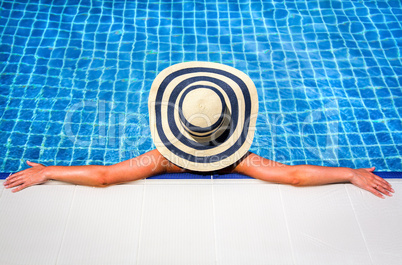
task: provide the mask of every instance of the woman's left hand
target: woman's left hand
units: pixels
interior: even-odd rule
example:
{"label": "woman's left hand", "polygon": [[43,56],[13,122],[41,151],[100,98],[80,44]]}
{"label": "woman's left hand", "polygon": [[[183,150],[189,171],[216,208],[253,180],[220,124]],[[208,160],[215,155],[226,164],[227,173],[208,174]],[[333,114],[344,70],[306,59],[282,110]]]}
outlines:
{"label": "woman's left hand", "polygon": [[377,175],[373,174],[375,167],[371,167],[373,168],[368,168],[352,169],[352,176],[350,182],[356,186],[366,190],[381,198],[384,198],[384,194],[391,197],[394,191],[389,183],[385,180]]}
{"label": "woman's left hand", "polygon": [[41,184],[47,181],[47,179],[44,172],[46,167],[44,165],[28,161],[27,160],[27,164],[32,167],[16,173],[15,173],[6,178],[6,180],[3,184],[7,189],[12,188],[18,186],[18,187],[12,190],[12,192],[16,192],[21,190],[27,187],[38,184]]}

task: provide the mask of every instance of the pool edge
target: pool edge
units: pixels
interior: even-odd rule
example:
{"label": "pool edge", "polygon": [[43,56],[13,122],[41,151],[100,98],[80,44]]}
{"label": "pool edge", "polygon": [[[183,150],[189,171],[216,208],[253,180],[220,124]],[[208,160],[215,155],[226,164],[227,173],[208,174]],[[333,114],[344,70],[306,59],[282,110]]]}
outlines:
{"label": "pool edge", "polygon": [[[212,179],[210,178],[217,179],[251,179],[251,177],[239,174],[235,174],[235,173],[219,175],[218,174],[212,175],[195,174],[185,173],[170,173],[168,174],[163,174],[147,178],[148,179]],[[373,172],[377,175],[383,178],[390,179],[402,179],[402,172]],[[8,173],[2,172],[4,173],[0,173],[0,180],[3,179],[7,178],[12,173]]]}

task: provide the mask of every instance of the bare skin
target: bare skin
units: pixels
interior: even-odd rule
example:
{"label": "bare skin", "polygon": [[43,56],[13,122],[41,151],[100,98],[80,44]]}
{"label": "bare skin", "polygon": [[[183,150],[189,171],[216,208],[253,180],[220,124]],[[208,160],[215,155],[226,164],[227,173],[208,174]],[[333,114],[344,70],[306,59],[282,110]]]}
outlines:
{"label": "bare skin", "polygon": [[[137,157],[111,166],[94,165],[82,166],[48,166],[28,161],[27,164],[32,167],[9,176],[3,184],[7,189],[15,188],[11,191],[16,192],[33,185],[44,183],[49,180],[55,180],[67,182],[74,184],[101,187],[142,179],[152,176],[167,173],[192,172],[181,168],[171,163],[166,159],[155,149]],[[354,169],[342,167],[327,167],[308,165],[302,165],[290,166],[266,159],[252,153],[248,153],[241,161],[227,168],[221,170],[217,173],[238,173],[262,180],[274,183],[287,184],[295,186],[311,186],[328,184],[333,183],[351,183],[374,194],[383,199],[384,195],[391,196],[394,191],[389,183],[377,175],[373,174],[374,168],[366,168]]]}

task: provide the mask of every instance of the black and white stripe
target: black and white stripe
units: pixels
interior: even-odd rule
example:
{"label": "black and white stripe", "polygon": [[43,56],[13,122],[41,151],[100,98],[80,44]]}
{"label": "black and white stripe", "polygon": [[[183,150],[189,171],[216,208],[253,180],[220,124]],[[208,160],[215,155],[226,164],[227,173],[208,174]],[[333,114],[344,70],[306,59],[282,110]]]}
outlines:
{"label": "black and white stripe", "polygon": [[[155,127],[151,131],[156,146],[170,161],[183,167],[199,171],[200,164],[207,166],[211,164],[217,164],[221,161],[221,166],[212,166],[212,168],[227,166],[237,161],[223,161],[227,160],[237,160],[248,151],[254,133],[255,119],[251,114],[256,114],[258,101],[251,97],[257,97],[255,86],[245,74],[233,68],[219,64],[195,62],[197,63],[185,63],[172,66],[159,74],[152,86],[149,101],[151,127]],[[198,128],[187,122],[180,111],[185,95],[195,89],[211,89],[218,95],[225,107],[222,113],[222,117],[209,127],[205,128]],[[231,116],[215,138],[207,141],[200,140],[200,138],[209,136],[218,128],[222,127],[224,116]],[[207,168],[200,171],[207,171]],[[232,157],[237,154],[236,158]]]}

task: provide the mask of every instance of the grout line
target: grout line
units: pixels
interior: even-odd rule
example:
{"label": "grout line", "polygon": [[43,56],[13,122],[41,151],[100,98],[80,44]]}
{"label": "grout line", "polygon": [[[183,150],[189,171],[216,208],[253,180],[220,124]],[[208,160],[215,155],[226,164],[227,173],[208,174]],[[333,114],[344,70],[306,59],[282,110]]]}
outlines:
{"label": "grout line", "polygon": [[63,230],[62,240],[61,238],[61,240],[59,249],[56,260],[56,265],[59,264],[59,259],[62,247],[63,247],[64,239],[65,237],[68,224],[72,210],[73,205],[76,193],[77,187],[77,185],[75,185],[72,198],[71,199],[70,207],[69,210],[66,221],[65,226]]}
{"label": "grout line", "polygon": [[284,204],[282,192],[280,188],[280,185],[277,185],[278,191],[279,189],[280,198],[281,200],[283,213],[285,221],[287,231],[290,245],[290,250],[292,254],[292,260],[294,265],[296,265],[296,263],[294,253],[293,245],[291,235],[287,218],[285,210],[285,206]]}
{"label": "grout line", "polygon": [[3,184],[5,180],[0,180],[0,186],[1,184],[0,191],[0,203],[1,201],[2,195],[4,191],[4,189],[5,189]]}
{"label": "grout line", "polygon": [[211,181],[212,199],[212,207],[213,221],[214,239],[215,260],[215,264],[218,264],[218,250],[217,245],[216,220],[216,211],[215,204],[214,187],[214,182],[213,175],[211,175]]}
{"label": "grout line", "polygon": [[135,264],[139,264],[140,251],[141,247],[141,241],[143,225],[144,213],[144,209],[146,188],[146,184],[144,181],[143,186],[143,191],[141,207],[141,214],[139,230],[138,242],[137,251],[137,255]]}
{"label": "grout line", "polygon": [[[0,192],[0,200],[1,202],[2,195],[6,189],[3,184],[5,181],[5,179],[0,179],[0,183],[1,187]],[[11,175],[11,173],[7,176],[7,177]]]}
{"label": "grout line", "polygon": [[356,213],[355,208],[353,203],[349,192],[346,186],[348,184],[343,184],[344,187],[348,196],[349,200],[351,206],[357,223],[359,228],[360,234],[361,234],[364,241],[364,243],[370,258],[371,264],[374,264],[373,259],[371,253],[367,244],[367,241],[364,234],[360,223]]}
{"label": "grout line", "polygon": [[[29,42],[27,41],[23,48],[23,49],[20,53],[22,54],[18,60],[18,65],[16,70],[16,74],[13,76],[11,85],[10,86],[11,90],[9,95],[13,95],[13,88],[18,84],[16,80],[17,80],[18,76],[21,72],[20,68],[22,64],[21,63],[26,55],[28,46],[27,43]],[[4,155],[2,155],[4,159],[1,167],[4,168],[6,167],[7,158],[9,157],[10,151],[9,145],[10,145],[12,139],[13,133],[9,133],[11,134],[5,138],[7,138],[6,145],[6,150]],[[20,26],[21,21],[28,17],[27,13],[25,8],[22,13],[23,13],[17,24],[17,28],[13,37],[12,50],[14,50],[14,46],[16,43],[16,39],[18,38],[17,31]],[[16,119],[20,119],[21,115],[22,108],[22,104],[19,104]],[[27,90],[28,86],[24,86],[24,90],[21,97],[26,98],[27,94]],[[16,132],[17,121],[11,126],[11,132]],[[29,35],[27,36],[27,40],[31,38],[33,30],[33,23]],[[34,21],[38,16],[39,12],[35,12]],[[19,164],[19,169],[23,168],[22,167],[21,162],[22,159],[20,159]],[[7,105],[9,105],[11,101],[11,96],[7,101]],[[9,56],[7,60],[7,64],[9,64],[11,56]],[[5,66],[1,72],[3,78],[3,73],[6,68]],[[31,4],[31,1],[29,0],[27,6]],[[31,127],[29,125],[29,133]],[[5,28],[2,35],[2,38],[5,30]],[[5,112],[3,112],[2,117],[3,117]],[[25,154],[25,147],[23,151]],[[13,6],[14,9],[14,3]],[[38,9],[39,11],[39,6]],[[28,137],[27,140],[28,142]]]}

